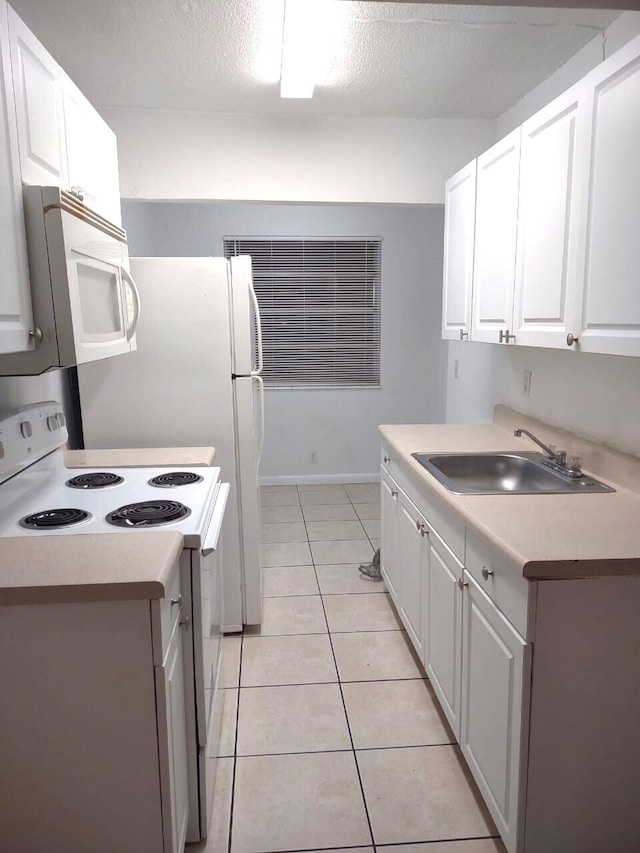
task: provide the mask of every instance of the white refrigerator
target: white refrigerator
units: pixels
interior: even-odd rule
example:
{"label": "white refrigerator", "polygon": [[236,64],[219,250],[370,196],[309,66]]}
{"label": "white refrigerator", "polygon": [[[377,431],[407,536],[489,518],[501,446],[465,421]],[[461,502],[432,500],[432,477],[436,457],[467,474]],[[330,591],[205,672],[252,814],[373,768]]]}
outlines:
{"label": "white refrigerator", "polygon": [[136,351],[78,367],[79,399],[85,448],[214,446],[223,479],[232,485],[224,524],[224,631],[231,632],[262,622],[262,578],[260,552],[260,511],[258,473],[264,437],[264,405],[260,316],[252,284],[251,259],[242,255],[229,261],[223,258],[132,258],[129,263],[141,297]]}

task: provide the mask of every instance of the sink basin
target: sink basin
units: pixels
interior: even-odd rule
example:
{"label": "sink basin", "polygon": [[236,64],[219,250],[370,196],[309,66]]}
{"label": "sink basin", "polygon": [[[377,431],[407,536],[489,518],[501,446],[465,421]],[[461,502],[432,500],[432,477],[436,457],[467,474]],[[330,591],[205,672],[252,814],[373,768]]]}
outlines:
{"label": "sink basin", "polygon": [[456,494],[582,494],[612,492],[616,490],[586,475],[574,479],[556,472],[544,464],[542,454],[533,452],[505,453],[433,453],[412,453],[413,457],[447,489]]}

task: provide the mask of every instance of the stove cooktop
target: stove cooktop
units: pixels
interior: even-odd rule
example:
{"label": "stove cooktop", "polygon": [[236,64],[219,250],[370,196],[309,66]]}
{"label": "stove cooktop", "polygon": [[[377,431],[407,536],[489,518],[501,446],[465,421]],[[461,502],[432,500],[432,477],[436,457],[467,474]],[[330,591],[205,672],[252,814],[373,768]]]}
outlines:
{"label": "stove cooktop", "polygon": [[[201,468],[198,473],[174,468],[128,468],[115,471],[64,468],[63,453],[59,448],[0,485],[0,537],[111,533],[155,529],[170,529],[183,533],[186,548],[199,548],[208,528],[219,487],[220,468]],[[167,488],[171,489],[171,499],[161,493]]]}

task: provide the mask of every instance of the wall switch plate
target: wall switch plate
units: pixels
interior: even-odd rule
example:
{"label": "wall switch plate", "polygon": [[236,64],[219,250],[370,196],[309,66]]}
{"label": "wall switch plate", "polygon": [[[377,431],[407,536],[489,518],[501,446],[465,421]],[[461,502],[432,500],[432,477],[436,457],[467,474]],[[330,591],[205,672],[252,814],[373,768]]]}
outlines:
{"label": "wall switch plate", "polygon": [[309,453],[309,463],[312,464],[317,464],[318,462],[318,455],[317,451],[314,450]]}
{"label": "wall switch plate", "polygon": [[458,359],[454,359],[454,378],[459,378],[459,363]]}
{"label": "wall switch plate", "polygon": [[523,393],[526,397],[530,396],[532,373],[530,370],[525,370],[523,374]]}

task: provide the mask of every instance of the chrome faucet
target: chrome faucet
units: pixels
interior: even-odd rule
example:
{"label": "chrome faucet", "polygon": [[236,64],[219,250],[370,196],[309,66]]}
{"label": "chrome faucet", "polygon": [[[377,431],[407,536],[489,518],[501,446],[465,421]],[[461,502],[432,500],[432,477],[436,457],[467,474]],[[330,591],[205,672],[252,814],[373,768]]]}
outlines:
{"label": "chrome faucet", "polygon": [[559,450],[554,446],[547,445],[541,441],[534,435],[526,429],[519,428],[515,428],[513,433],[517,438],[523,434],[527,436],[542,449],[548,460],[555,462],[558,466],[566,467],[567,457],[567,452],[563,450]]}

